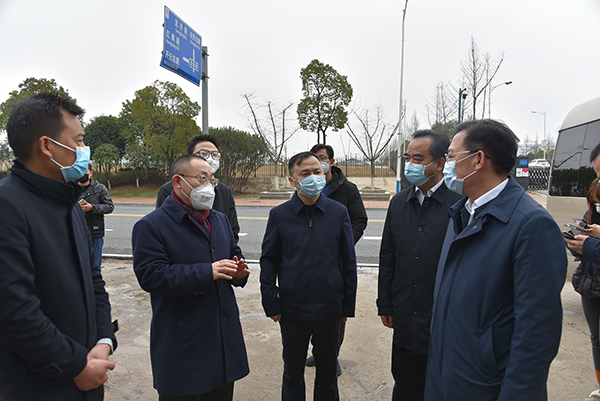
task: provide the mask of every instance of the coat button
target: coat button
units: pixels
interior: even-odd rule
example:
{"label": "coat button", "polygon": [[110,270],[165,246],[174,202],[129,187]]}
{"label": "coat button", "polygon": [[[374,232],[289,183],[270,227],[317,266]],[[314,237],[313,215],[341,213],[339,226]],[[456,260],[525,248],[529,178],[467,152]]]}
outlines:
{"label": "coat button", "polygon": [[418,286],[418,282],[415,281],[414,284],[414,288],[417,288]]}
{"label": "coat button", "polygon": [[418,314],[418,310],[417,309],[413,309],[415,310],[413,311],[416,316]]}
{"label": "coat button", "polygon": [[422,227],[418,227],[417,231],[420,232],[424,231],[423,230],[423,228]]}
{"label": "coat button", "polygon": [[420,256],[419,254],[415,254],[414,258],[416,259],[414,260],[417,260],[421,257]]}
{"label": "coat button", "polygon": [[224,322],[228,319],[225,318],[227,317],[223,315],[222,317],[222,321]]}

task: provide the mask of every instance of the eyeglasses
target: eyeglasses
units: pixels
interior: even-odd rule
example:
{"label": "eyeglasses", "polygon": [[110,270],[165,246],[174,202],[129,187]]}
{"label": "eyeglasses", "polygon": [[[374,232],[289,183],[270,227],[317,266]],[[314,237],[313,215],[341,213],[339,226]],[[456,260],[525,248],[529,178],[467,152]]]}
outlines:
{"label": "eyeglasses", "polygon": [[210,179],[204,176],[198,176],[183,174],[177,174],[181,177],[184,177],[195,178],[199,181],[201,185],[205,185],[210,182],[214,187],[216,181],[215,181],[214,177]]}
{"label": "eyeglasses", "polygon": [[459,152],[451,153],[446,153],[444,156],[445,160],[448,161],[452,161],[458,155],[468,153],[474,153],[479,151],[479,149],[475,150],[468,150]]}
{"label": "eyeglasses", "polygon": [[222,154],[218,151],[211,151],[204,149],[200,149],[200,150],[192,154],[201,157],[204,159],[209,158],[207,157],[212,156],[212,158],[216,160],[220,159],[221,155]]}

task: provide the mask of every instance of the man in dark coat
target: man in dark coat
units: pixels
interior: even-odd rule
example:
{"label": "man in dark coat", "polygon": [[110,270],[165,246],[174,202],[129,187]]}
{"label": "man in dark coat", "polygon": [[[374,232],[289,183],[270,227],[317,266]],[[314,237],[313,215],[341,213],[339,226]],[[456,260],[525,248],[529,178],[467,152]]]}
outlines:
{"label": "man in dark coat", "polygon": [[444,170],[444,182],[449,189],[467,195],[450,209],[450,221],[447,229],[436,278],[425,396],[426,401],[478,400],[485,401],[548,400],[546,383],[550,364],[558,352],[562,325],[561,290],[565,281],[567,262],[563,239],[559,228],[547,211],[524,192],[523,188],[509,175],[516,162],[517,138],[505,124],[492,120],[477,120],[459,124],[449,149]]}
{"label": "man in dark coat", "polygon": [[89,162],[89,149],[83,143],[84,132],[77,117],[84,111],[72,102],[57,95],[42,94],[23,100],[13,108],[7,124],[8,141],[17,159],[8,178],[0,181],[0,321],[0,398],[4,401],[37,400],[103,400],[103,384],[107,379],[107,371],[114,368],[114,363],[106,360],[117,344],[110,315],[110,305],[103,281],[94,261],[90,236],[77,200],[82,190],[73,180],[83,176]]}
{"label": "man in dark coat", "polygon": [[271,210],[262,246],[260,282],[263,307],[267,316],[280,324],[283,346],[284,371],[282,389],[282,400],[292,401],[305,399],[304,369],[309,341],[312,342],[316,365],[314,401],[333,401],[339,399],[336,366],[339,338],[340,321],[354,316],[357,284],[356,260],[349,216],[346,207],[320,194],[325,183],[320,162],[315,153],[303,152],[292,157],[289,162],[290,183],[298,190],[290,200]]}
{"label": "man in dark coat", "polygon": [[[356,185],[348,180],[340,169],[335,166],[334,151],[330,145],[318,144],[312,147],[310,151],[316,154],[321,162],[326,180],[326,184],[323,189],[322,194],[344,205],[348,210],[353,232],[354,244],[356,244],[362,236],[366,228],[368,219],[364,205],[359,191]],[[340,349],[343,342],[345,333],[346,322],[342,321],[340,325]],[[306,366],[314,366],[314,356],[310,356],[307,360]],[[338,361],[337,370],[339,376],[342,372],[341,368]]]}
{"label": "man in dark coat", "polygon": [[105,228],[104,215],[114,212],[114,204],[110,195],[107,189],[104,185],[93,178],[93,171],[91,163],[85,175],[77,181],[84,189],[79,198],[79,204],[84,214],[88,228],[92,237],[92,244],[96,258],[98,268],[101,269],[103,243],[104,243]]}
{"label": "man in dark coat", "polygon": [[[221,154],[219,150],[218,142],[214,136],[207,134],[193,136],[187,143],[187,154],[193,154],[204,158],[211,166],[213,170],[213,175],[219,168]],[[237,213],[233,193],[230,187],[221,182],[216,179],[215,192],[215,197],[213,206],[213,210],[218,211],[226,215],[229,221],[234,234],[235,241],[238,242],[240,228],[237,217]],[[171,180],[159,187],[155,208],[159,208],[171,194],[173,190],[173,184]]]}
{"label": "man in dark coat", "polygon": [[444,184],[442,171],[445,163],[444,157],[450,143],[448,137],[430,130],[416,131],[404,156],[406,160],[404,174],[413,185],[395,195],[390,202],[384,227],[379,258],[378,293],[377,306],[384,326],[393,328],[392,372],[395,382],[392,400],[422,401],[424,396],[429,336],[436,271],[448,221],[448,209],[463,196],[450,191]]}
{"label": "man in dark coat", "polygon": [[233,383],[250,373],[235,294],[232,286],[245,286],[249,273],[226,216],[212,209],[214,179],[211,167],[206,161],[196,155],[183,155],[173,165],[173,192],[163,205],[137,222],[132,233],[134,268],[140,286],[151,294],[152,316],[150,346],[154,385],[161,401],[200,399],[205,400],[231,400],[233,396]]}

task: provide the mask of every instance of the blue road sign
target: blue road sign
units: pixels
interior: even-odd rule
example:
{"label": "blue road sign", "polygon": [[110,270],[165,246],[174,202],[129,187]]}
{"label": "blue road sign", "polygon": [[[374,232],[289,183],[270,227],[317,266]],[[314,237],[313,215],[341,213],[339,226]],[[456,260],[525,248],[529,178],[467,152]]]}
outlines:
{"label": "blue road sign", "polygon": [[195,84],[199,87],[202,73],[201,61],[202,59],[202,40],[200,35],[199,35],[170,10],[165,5],[164,14],[164,39],[162,59],[160,65],[165,68],[172,71]]}

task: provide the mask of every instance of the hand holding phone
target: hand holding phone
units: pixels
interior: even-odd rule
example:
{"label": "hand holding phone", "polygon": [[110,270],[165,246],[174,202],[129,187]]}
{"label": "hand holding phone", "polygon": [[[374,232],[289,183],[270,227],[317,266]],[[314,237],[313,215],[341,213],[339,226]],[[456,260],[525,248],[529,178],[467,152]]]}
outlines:
{"label": "hand holding phone", "polygon": [[569,239],[573,239],[575,238],[574,234],[570,231],[563,231],[562,233],[564,237]]}

